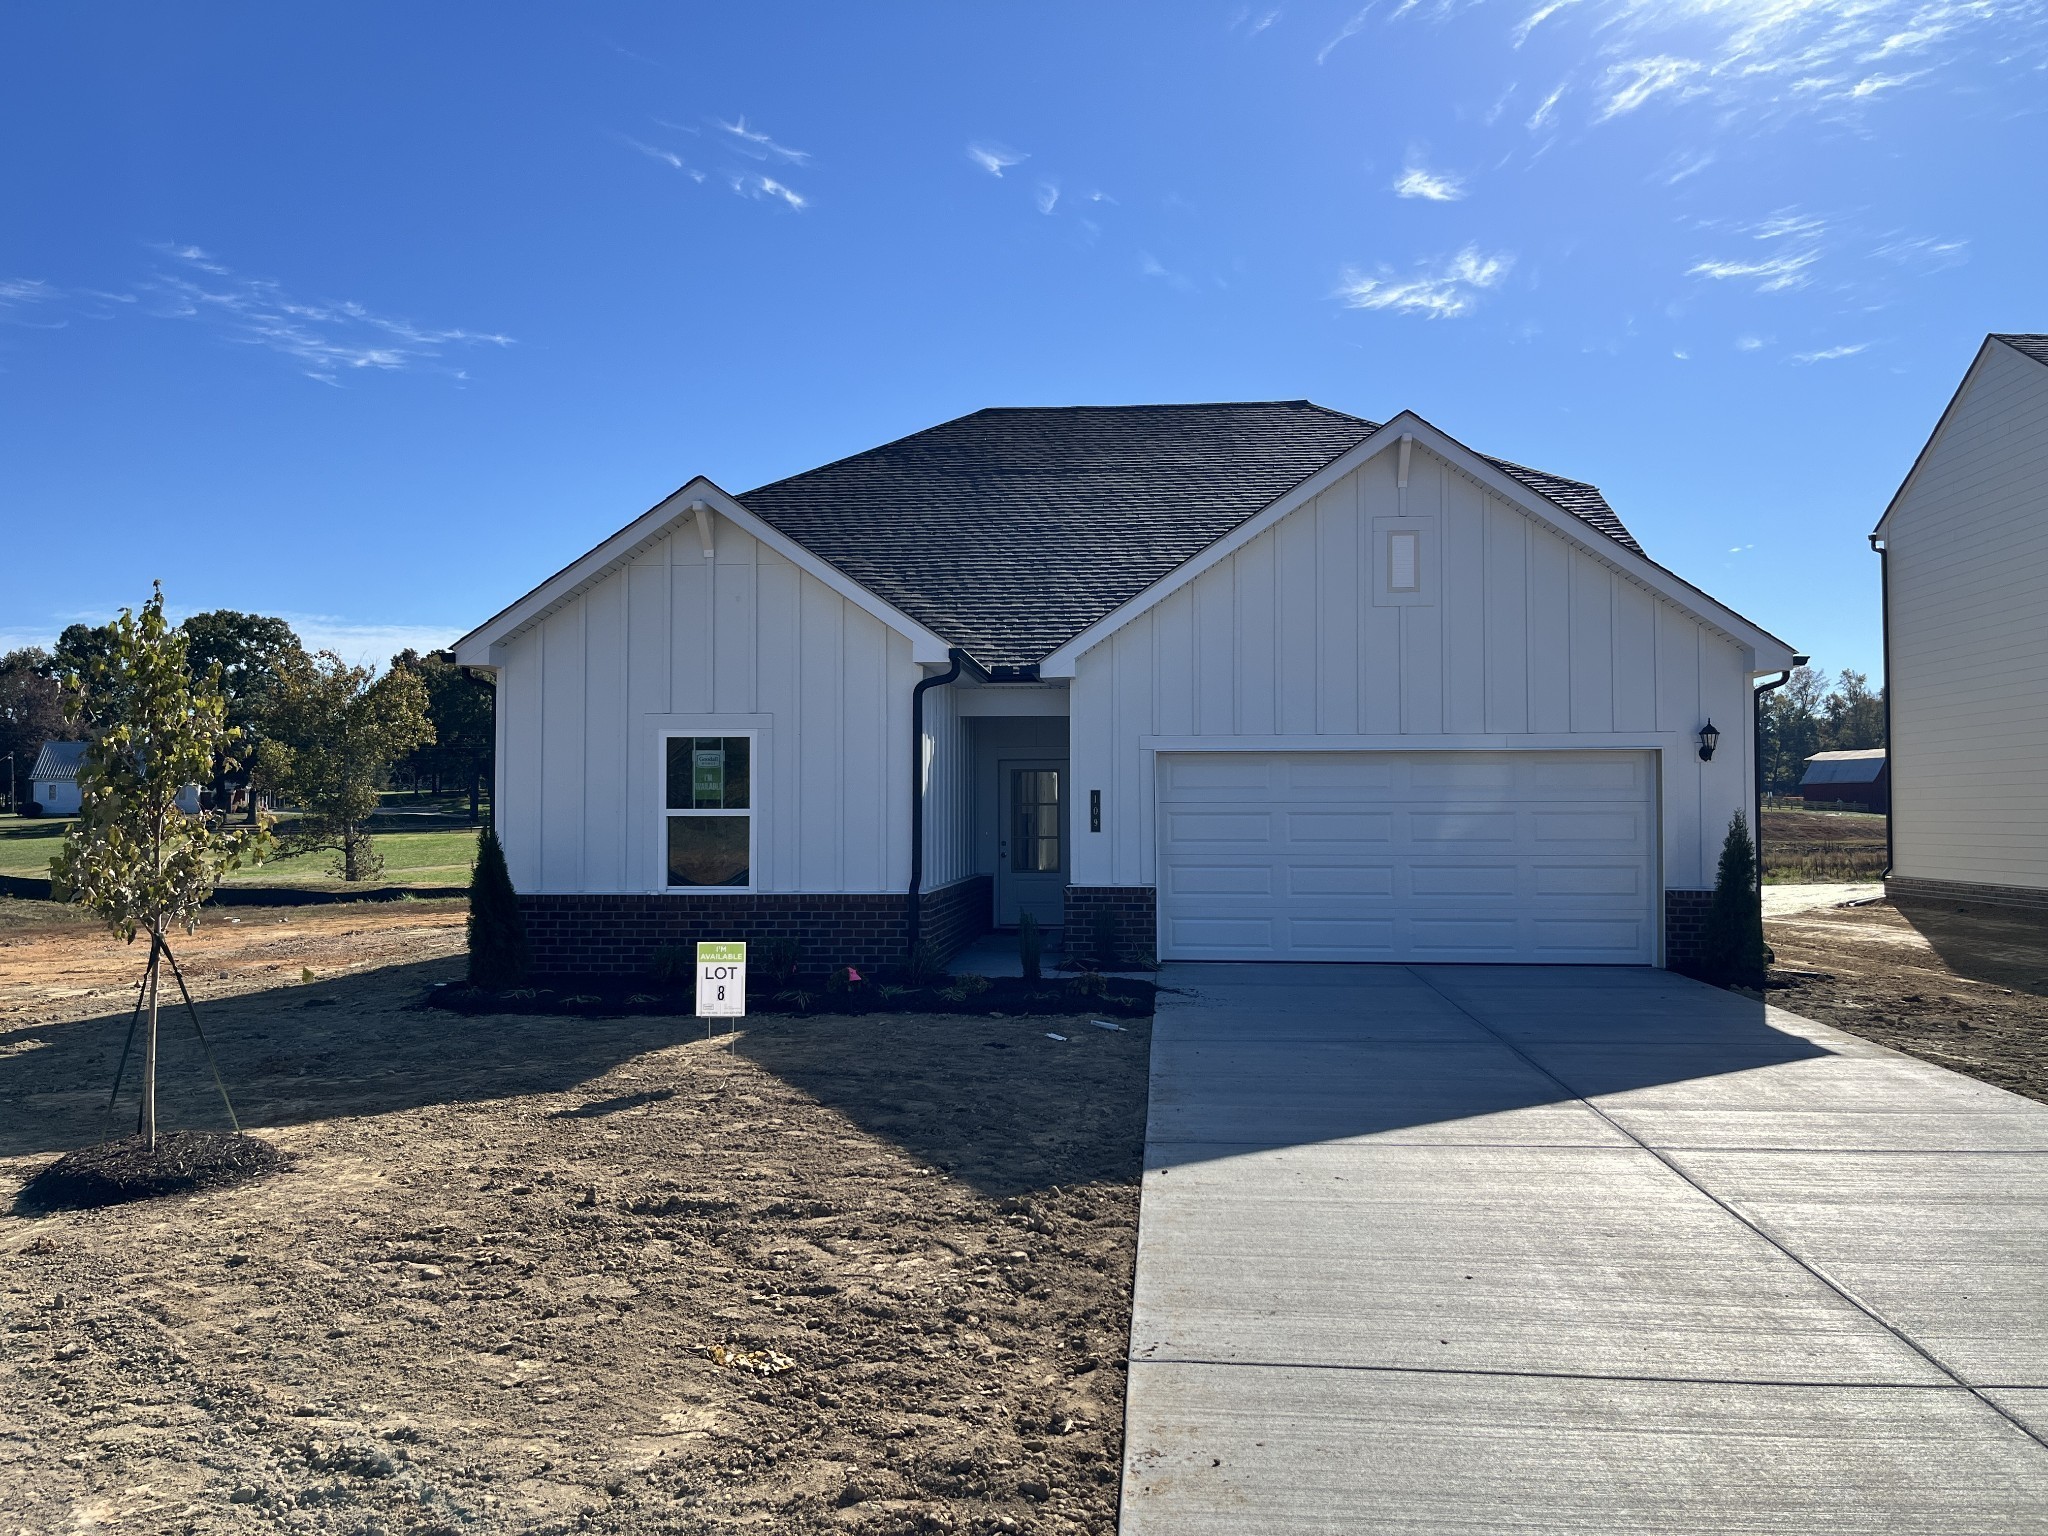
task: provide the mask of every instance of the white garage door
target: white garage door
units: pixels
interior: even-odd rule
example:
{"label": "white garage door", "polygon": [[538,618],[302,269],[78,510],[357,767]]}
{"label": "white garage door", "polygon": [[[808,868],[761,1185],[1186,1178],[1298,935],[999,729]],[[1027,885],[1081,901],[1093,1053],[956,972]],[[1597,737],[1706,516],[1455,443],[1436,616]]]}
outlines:
{"label": "white garage door", "polygon": [[1648,964],[1654,959],[1656,833],[1650,756],[1642,752],[1163,753],[1159,850],[1162,956],[1169,959],[1594,963]]}

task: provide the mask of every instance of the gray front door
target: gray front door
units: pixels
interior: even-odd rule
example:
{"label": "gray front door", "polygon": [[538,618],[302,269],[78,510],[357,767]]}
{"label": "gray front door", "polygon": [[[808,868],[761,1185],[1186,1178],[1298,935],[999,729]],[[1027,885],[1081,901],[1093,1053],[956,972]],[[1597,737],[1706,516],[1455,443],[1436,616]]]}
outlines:
{"label": "gray front door", "polygon": [[1061,759],[1000,759],[998,763],[999,804],[996,919],[999,926],[1014,926],[1027,911],[1044,927],[1057,927],[1063,922],[1064,890],[1067,883],[1068,797],[1068,764]]}

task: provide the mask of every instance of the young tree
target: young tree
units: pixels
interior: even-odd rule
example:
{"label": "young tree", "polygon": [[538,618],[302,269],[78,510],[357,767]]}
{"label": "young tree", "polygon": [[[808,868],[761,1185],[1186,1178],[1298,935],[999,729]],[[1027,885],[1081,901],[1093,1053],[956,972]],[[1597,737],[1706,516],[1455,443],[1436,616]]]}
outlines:
{"label": "young tree", "polygon": [[451,653],[444,651],[421,654],[408,648],[392,658],[392,669],[404,668],[416,672],[427,689],[429,718],[435,730],[433,743],[412,753],[407,763],[416,783],[431,778],[438,792],[444,775],[466,786],[471,822],[479,820],[479,786],[490,777],[495,753],[494,689],[455,664]]}
{"label": "young tree", "polygon": [[1715,886],[1703,928],[1701,969],[1706,979],[1729,985],[1762,986],[1770,956],[1763,939],[1761,903],[1756,880],[1755,850],[1745,816],[1739,810],[1731,820],[1719,861]]}
{"label": "young tree", "polygon": [[376,677],[369,668],[348,666],[335,653],[287,658],[263,712],[257,778],[303,813],[288,829],[284,844],[293,853],[327,848],[339,854],[333,871],[350,883],[374,878],[383,867],[366,828],[394,762],[434,738],[426,712],[426,690],[416,673],[399,667]]}
{"label": "young tree", "polygon": [[[283,619],[222,609],[191,615],[180,627],[187,641],[188,663],[196,677],[217,671],[226,701],[228,723],[252,740],[259,720],[284,666],[293,658],[303,656],[303,647],[292,629]],[[236,787],[248,787],[247,752],[241,753],[245,767],[239,775],[220,762],[211,777],[217,806],[225,809]],[[252,823],[256,815],[253,795],[248,809]]]}
{"label": "young tree", "polygon": [[179,791],[210,771],[217,757],[233,758],[240,736],[225,720],[226,705],[214,675],[195,681],[188,670],[184,638],[165,624],[160,586],[138,616],[126,610],[110,626],[107,646],[87,660],[84,681],[101,718],[78,773],[82,809],[51,869],[57,896],[89,909],[129,942],[145,931],[152,941],[139,1004],[147,1011],[140,1129],[151,1152],[155,1152],[159,974],[162,961],[170,957],[167,934],[176,925],[192,931],[199,909],[225,872],[262,851],[269,838],[261,826],[228,834],[217,822],[178,809]]}

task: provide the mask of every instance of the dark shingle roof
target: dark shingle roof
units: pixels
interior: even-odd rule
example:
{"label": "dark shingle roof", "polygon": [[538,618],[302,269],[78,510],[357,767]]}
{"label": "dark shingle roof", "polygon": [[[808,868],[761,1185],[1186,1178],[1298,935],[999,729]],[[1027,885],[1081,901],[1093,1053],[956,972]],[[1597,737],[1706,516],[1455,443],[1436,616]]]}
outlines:
{"label": "dark shingle roof", "polygon": [[2048,366],[2048,334],[2030,333],[1992,333],[1994,339],[2002,342],[2043,364]]}
{"label": "dark shingle roof", "polygon": [[[1185,405],[987,409],[740,495],[748,509],[986,666],[1033,664],[1377,431],[1381,425],[1301,401]],[[1595,487],[1493,459],[1496,466],[1636,553],[1640,548]]]}

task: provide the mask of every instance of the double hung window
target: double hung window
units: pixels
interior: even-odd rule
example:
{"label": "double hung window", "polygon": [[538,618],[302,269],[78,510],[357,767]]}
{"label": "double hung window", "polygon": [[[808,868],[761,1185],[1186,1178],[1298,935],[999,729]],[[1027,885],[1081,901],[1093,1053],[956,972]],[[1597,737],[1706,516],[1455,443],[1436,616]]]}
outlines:
{"label": "double hung window", "polygon": [[665,739],[664,831],[665,881],[669,888],[703,887],[749,890],[753,884],[752,758],[754,741],[750,735],[699,736],[673,735]]}

